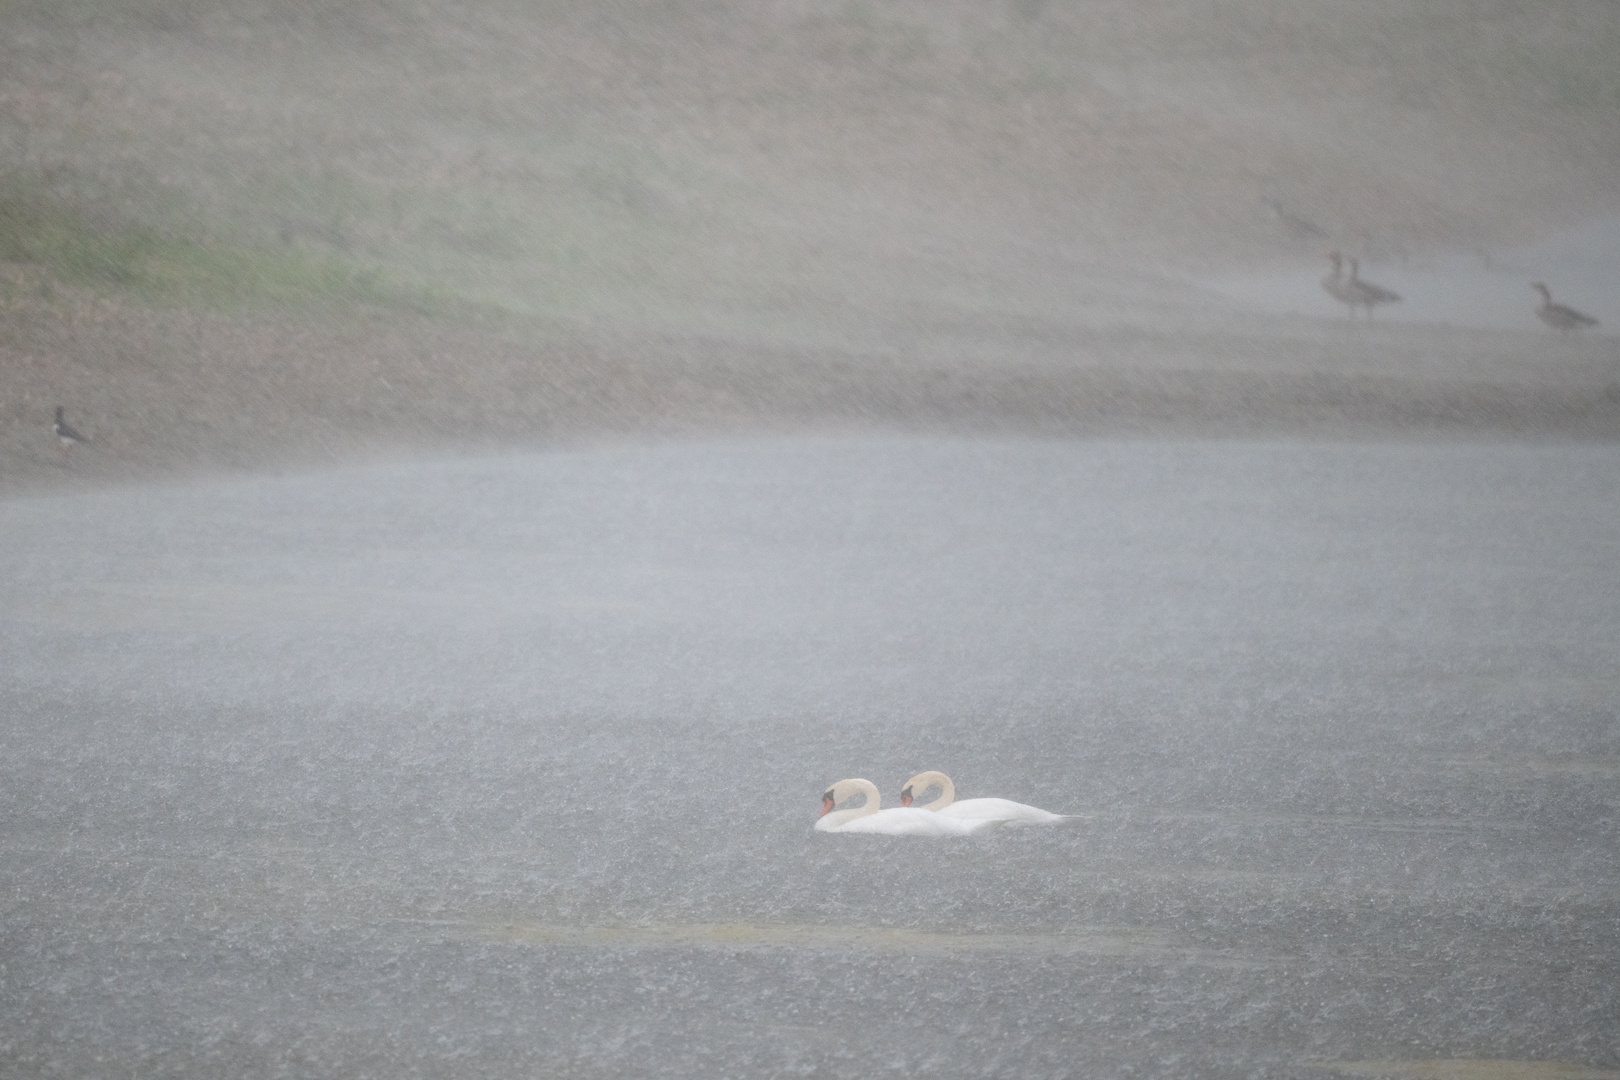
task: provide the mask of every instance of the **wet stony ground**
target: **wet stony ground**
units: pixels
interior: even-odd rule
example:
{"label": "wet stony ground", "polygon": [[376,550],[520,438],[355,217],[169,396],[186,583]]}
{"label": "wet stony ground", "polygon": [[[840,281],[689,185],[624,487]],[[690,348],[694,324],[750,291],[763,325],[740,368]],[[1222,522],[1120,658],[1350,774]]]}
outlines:
{"label": "wet stony ground", "polygon": [[[295,318],[269,313],[230,316],[141,306],[58,288],[48,303],[26,288],[7,297],[0,278],[0,492],[81,491],[120,483],[325,467],[435,452],[494,452],[669,437],[911,433],[1108,437],[1348,440],[1521,439],[1612,442],[1620,438],[1620,339],[1608,336],[1355,323],[1342,319],[1246,316],[1183,296],[1155,307],[1117,294],[1059,315],[993,319],[966,312],[909,322],[903,315],[822,311],[802,333],[568,334],[529,323],[475,326],[380,309]],[[49,430],[57,403],[92,444],[64,453]]]}

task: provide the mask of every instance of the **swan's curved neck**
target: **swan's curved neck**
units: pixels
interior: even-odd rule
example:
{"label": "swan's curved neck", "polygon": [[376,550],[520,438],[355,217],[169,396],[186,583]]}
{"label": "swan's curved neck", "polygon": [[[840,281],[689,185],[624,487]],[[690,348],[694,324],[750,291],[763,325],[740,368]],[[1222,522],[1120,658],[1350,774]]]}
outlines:
{"label": "swan's curved neck", "polygon": [[[920,809],[937,811],[949,805],[954,801],[955,793],[954,784],[946,774],[936,771],[930,771],[917,775],[907,782],[902,794],[903,805],[916,807]],[[931,787],[937,785],[941,790],[940,796],[925,804],[918,804],[913,801]]]}
{"label": "swan's curved neck", "polygon": [[817,822],[817,829],[832,830],[854,819],[876,813],[880,809],[881,795],[876,786],[869,781],[861,779],[838,782],[829,792],[835,804],[859,793],[866,795],[866,802],[860,806],[841,810],[833,809],[825,812]]}

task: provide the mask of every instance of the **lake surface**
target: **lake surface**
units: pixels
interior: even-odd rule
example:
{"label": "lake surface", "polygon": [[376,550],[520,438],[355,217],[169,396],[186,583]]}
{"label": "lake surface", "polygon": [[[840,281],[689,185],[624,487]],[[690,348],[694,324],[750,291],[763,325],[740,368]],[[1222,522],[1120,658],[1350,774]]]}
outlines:
{"label": "lake surface", "polygon": [[[329,473],[0,502],[0,1076],[239,1077],[1012,1076],[1318,1077],[1423,1074],[1432,1059],[1533,1059],[1615,1070],[1620,1052],[1620,448],[1556,446],[866,440],[696,443],[399,463]],[[950,772],[962,797],[997,795],[1084,817],[1078,824],[943,841],[813,834],[820,793],[837,778],[869,777],[894,804],[903,779],[926,768]]]}

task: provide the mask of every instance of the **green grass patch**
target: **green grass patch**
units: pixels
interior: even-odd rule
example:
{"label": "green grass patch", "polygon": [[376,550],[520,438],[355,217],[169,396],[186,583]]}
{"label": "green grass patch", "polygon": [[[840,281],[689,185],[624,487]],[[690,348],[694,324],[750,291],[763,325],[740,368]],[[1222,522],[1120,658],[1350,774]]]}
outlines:
{"label": "green grass patch", "polygon": [[62,283],[130,296],[150,302],[171,302],[214,308],[251,306],[324,307],[365,305],[408,309],[440,316],[473,306],[445,290],[399,282],[379,267],[337,256],[314,254],[293,246],[278,248],[238,246],[172,235],[140,223],[111,222],[18,184],[0,186],[0,261],[34,265]]}

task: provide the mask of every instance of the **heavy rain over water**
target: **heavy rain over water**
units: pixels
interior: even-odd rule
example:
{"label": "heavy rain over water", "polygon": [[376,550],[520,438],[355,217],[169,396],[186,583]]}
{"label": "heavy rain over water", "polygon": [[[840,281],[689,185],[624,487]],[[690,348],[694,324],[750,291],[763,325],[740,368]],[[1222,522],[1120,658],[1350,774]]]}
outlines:
{"label": "heavy rain over water", "polygon": [[[703,442],[447,460],[0,503],[0,693],[8,704],[0,739],[0,1056],[6,1076],[1329,1076],[1323,1063],[1481,1058],[1620,1063],[1620,675],[1620,450],[1609,447],[916,440]],[[949,771],[963,796],[1001,795],[1085,819],[944,842],[812,833],[825,785],[864,775],[894,804],[902,780],[923,768]]]}

